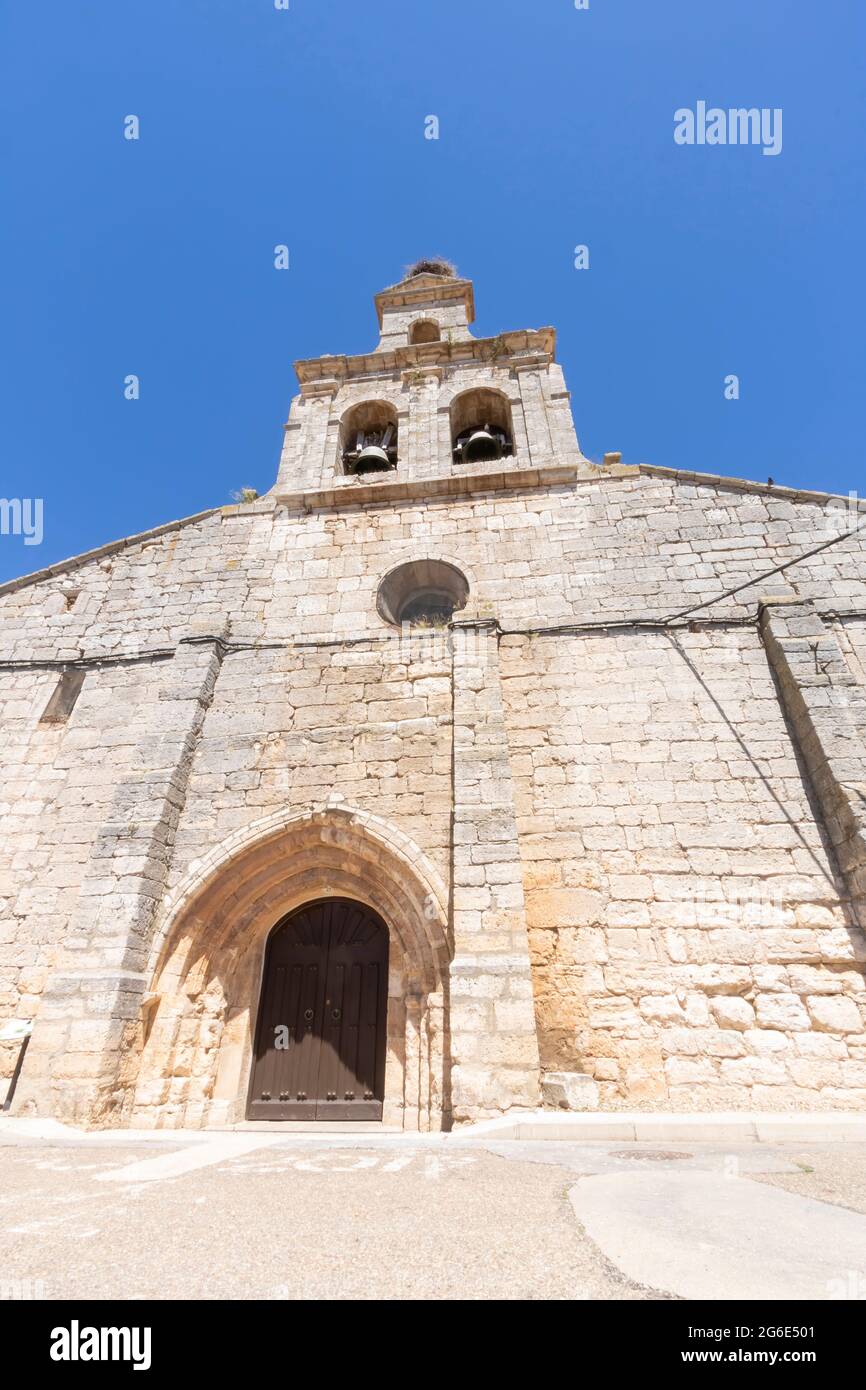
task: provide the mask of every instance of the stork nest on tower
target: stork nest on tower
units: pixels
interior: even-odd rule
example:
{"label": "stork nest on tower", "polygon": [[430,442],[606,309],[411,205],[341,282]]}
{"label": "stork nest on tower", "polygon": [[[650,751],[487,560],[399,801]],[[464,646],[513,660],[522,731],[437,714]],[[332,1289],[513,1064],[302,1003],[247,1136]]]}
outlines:
{"label": "stork nest on tower", "polygon": [[422,274],[432,274],[445,277],[455,277],[457,273],[456,265],[441,256],[418,260],[405,268],[404,281]]}

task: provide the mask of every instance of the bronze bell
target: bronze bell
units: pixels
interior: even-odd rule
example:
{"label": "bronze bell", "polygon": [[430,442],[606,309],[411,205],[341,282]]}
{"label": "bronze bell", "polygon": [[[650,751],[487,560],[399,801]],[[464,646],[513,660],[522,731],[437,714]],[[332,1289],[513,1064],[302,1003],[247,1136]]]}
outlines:
{"label": "bronze bell", "polygon": [[376,445],[368,445],[362,449],[358,455],[355,465],[355,472],[376,471],[390,468],[390,462],[384,449]]}
{"label": "bronze bell", "polygon": [[491,460],[501,458],[502,454],[501,441],[490,432],[486,425],[484,428],[473,431],[469,438],[463,446],[463,455],[466,462]]}

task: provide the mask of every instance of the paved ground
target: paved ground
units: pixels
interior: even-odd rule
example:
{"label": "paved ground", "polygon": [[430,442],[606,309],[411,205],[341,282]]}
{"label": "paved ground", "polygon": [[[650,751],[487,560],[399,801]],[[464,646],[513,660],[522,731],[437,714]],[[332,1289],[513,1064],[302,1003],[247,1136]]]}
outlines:
{"label": "paved ground", "polygon": [[610,1142],[503,1141],[381,1135],[285,1136],[255,1132],[126,1141],[117,1135],[37,1137],[0,1120],[0,1283],[48,1298],[384,1298],[625,1299],[679,1297],[866,1297],[866,1217],[854,1214],[865,1207],[866,1144],[826,1145],[659,1145]]}
{"label": "paved ground", "polygon": [[582,1179],[569,1193],[576,1215],[587,1233],[629,1278],[662,1287],[689,1299],[818,1300],[844,1296],[849,1279],[863,1280],[866,1296],[866,1218],[836,1206],[817,1202],[741,1177],[694,1171],[663,1171],[653,1166],[642,1172],[607,1174]]}
{"label": "paved ground", "polygon": [[833,1152],[792,1150],[791,1157],[797,1168],[797,1172],[768,1174],[761,1179],[789,1191],[848,1208],[853,1211],[866,1214],[866,1147],[858,1145],[852,1149]]}

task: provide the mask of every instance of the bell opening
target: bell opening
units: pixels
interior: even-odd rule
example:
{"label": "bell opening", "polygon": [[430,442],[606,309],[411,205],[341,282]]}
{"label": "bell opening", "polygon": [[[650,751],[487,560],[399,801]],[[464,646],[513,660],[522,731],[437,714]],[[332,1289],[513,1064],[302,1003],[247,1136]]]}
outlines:
{"label": "bell opening", "polygon": [[387,402],[365,402],[352,409],[343,420],[340,431],[341,457],[344,472],[351,474],[366,474],[381,473],[396,468],[398,459],[398,426],[396,413]]}
{"label": "bell opening", "polygon": [[476,426],[462,432],[455,441],[454,457],[456,462],[473,463],[495,461],[512,452],[510,439],[504,430],[488,423],[482,426]]}
{"label": "bell opening", "polygon": [[452,455],[455,464],[477,464],[497,461],[514,453],[514,438],[510,401],[501,390],[486,387],[469,389],[455,397],[450,408]]}
{"label": "bell opening", "polygon": [[431,320],[417,320],[410,326],[409,335],[409,344],[414,345],[441,341],[441,333],[438,324]]}

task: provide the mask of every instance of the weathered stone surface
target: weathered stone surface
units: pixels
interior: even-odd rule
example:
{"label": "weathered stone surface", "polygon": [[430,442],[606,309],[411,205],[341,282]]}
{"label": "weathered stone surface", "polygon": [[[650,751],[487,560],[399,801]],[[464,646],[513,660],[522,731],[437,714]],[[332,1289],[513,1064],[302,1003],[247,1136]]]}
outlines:
{"label": "weathered stone surface", "polygon": [[585,1074],[576,1072],[548,1072],[542,1078],[542,1099],[545,1106],[574,1111],[594,1110],[598,1108],[599,1098],[598,1087],[591,1077]]}
{"label": "weathered stone surface", "polygon": [[715,996],[710,1002],[710,1009],[716,1021],[720,1027],[744,1030],[750,1029],[754,1024],[755,1014],[754,1008],[747,1000],[737,997]]}
{"label": "weathered stone surface", "polygon": [[806,1001],[813,1027],[820,1032],[862,1035],[864,1025],[861,1011],[854,1000],[846,996],[835,995],[831,996],[812,996]]}
{"label": "weathered stone surface", "polygon": [[[281,913],[314,896],[359,896],[392,928],[385,1119],[419,1129],[539,1103],[539,1072],[587,1073],[603,1107],[862,1107],[866,1058],[864,791],[866,784],[866,532],[813,554],[768,581],[757,578],[828,537],[827,498],[662,468],[591,465],[578,448],[551,329],[473,340],[471,285],[420,278],[380,297],[380,347],[366,354],[301,362],[275,491],[257,501],[170,524],[0,589],[0,1016],[36,1019],[17,1102],[98,1123],[217,1124],[242,1118],[264,942]],[[400,564],[420,574],[430,558],[458,567],[469,590],[455,629],[389,627],[377,606],[378,584]],[[383,401],[398,419],[397,468],[361,477],[342,471],[341,431],[348,410]],[[454,461],[452,427],[481,389],[511,421],[514,453],[469,465]],[[66,722],[42,722],[64,662],[86,672]],[[416,319],[438,322],[440,341],[410,342]],[[1,1069],[11,1074],[17,1049],[0,1044]]]}

